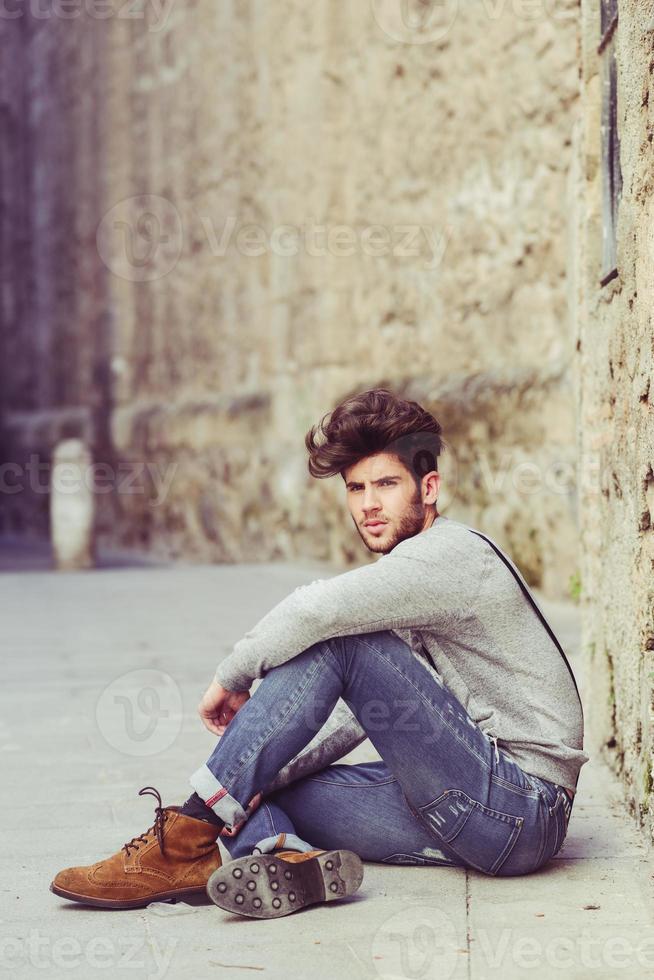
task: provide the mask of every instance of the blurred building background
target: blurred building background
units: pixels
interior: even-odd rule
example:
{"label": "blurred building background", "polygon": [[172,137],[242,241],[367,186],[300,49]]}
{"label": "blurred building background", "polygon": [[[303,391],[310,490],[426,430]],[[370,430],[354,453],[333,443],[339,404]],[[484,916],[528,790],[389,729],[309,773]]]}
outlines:
{"label": "blurred building background", "polygon": [[351,525],[338,480],[314,481],[307,474],[304,433],[346,395],[379,383],[420,402],[437,414],[445,435],[443,512],[485,530],[512,555],[530,583],[552,599],[581,594],[586,655],[593,660],[593,728],[621,772],[644,821],[652,785],[654,493],[651,403],[653,223],[651,12],[636,0],[550,0],[360,0],[179,0],[66,3],[17,3],[0,17],[0,343],[0,440],[3,470],[0,529],[5,533],[48,538],[48,465],[60,440],[78,436],[89,446],[96,469],[96,541],[155,554],[212,562],[314,558],[349,564],[370,560]]}
{"label": "blurred building background", "polygon": [[[307,474],[303,434],[346,394],[382,382],[436,411],[446,437],[444,511],[480,524],[511,550],[531,583],[562,596],[577,568],[573,372],[575,354],[567,297],[566,181],[579,94],[577,4],[563,4],[555,17],[524,18],[507,3],[490,17],[482,0],[438,11],[405,39],[396,39],[398,4],[345,3],[340,0],[173,3],[113,4],[114,16],[26,17],[2,22],[3,112],[3,443],[8,459],[48,461],[54,444],[66,435],[81,435],[93,445],[93,458],[112,467],[116,492],[99,495],[99,538],[176,555],[227,561],[303,556],[360,562],[367,558],[345,512],[339,481],[314,482]],[[4,527],[47,531],[47,494],[24,492],[3,498]],[[118,474],[132,467],[133,483],[120,492]]]}

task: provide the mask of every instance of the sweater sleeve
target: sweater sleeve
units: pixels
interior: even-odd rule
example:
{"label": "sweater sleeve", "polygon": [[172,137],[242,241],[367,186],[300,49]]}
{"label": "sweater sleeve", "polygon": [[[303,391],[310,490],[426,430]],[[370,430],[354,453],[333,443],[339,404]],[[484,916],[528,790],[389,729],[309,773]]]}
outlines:
{"label": "sweater sleeve", "polygon": [[424,551],[412,552],[411,539],[404,539],[391,552],[372,563],[326,579],[321,579],[297,588],[269,612],[235,645],[231,654],[218,665],[215,677],[220,686],[233,691],[249,690],[253,680],[263,676],[270,669],[291,659],[317,642],[337,636],[409,627],[418,629],[450,620],[458,615],[466,588],[466,571],[459,566],[456,570],[425,558]]}

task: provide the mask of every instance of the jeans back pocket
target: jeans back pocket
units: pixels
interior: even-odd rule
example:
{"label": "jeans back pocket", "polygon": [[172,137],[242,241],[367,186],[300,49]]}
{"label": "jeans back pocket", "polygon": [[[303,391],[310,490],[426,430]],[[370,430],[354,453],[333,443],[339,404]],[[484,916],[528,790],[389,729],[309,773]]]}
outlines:
{"label": "jeans back pocket", "polygon": [[570,809],[570,803],[562,788],[557,786],[556,794],[556,798],[553,804],[548,804],[549,819],[551,828],[550,832],[553,839],[550,846],[551,846],[549,857],[555,856],[561,848],[564,842],[566,836]]}
{"label": "jeans back pocket", "polygon": [[469,865],[488,874],[496,875],[516,844],[523,825],[523,818],[492,809],[471,798],[461,790],[450,788],[433,801],[418,808],[418,813],[429,829]]}

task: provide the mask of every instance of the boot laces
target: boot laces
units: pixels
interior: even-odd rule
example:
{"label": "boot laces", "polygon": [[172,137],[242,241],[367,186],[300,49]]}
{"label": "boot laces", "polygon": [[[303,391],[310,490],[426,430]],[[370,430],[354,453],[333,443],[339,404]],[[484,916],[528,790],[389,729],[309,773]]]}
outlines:
{"label": "boot laces", "polygon": [[160,850],[164,855],[164,843],[163,828],[167,815],[162,805],[162,800],[158,791],[153,787],[145,787],[140,790],[138,795],[149,795],[155,797],[158,803],[155,809],[155,820],[153,825],[144,833],[133,837],[132,840],[124,844],[123,848],[128,856],[131,848],[138,850],[140,842],[147,843],[149,837],[154,830]]}

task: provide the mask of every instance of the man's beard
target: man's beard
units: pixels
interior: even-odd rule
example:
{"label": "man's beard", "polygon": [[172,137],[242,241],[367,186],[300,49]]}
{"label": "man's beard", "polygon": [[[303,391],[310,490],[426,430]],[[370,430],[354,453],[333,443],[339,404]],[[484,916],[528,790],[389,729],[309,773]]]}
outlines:
{"label": "man's beard", "polygon": [[369,539],[364,538],[361,527],[354,522],[358,532],[365,545],[371,552],[386,554],[402,541],[420,532],[424,526],[426,505],[422,503],[420,491],[416,488],[413,498],[410,502],[407,511],[402,517],[388,538],[383,540]]}

